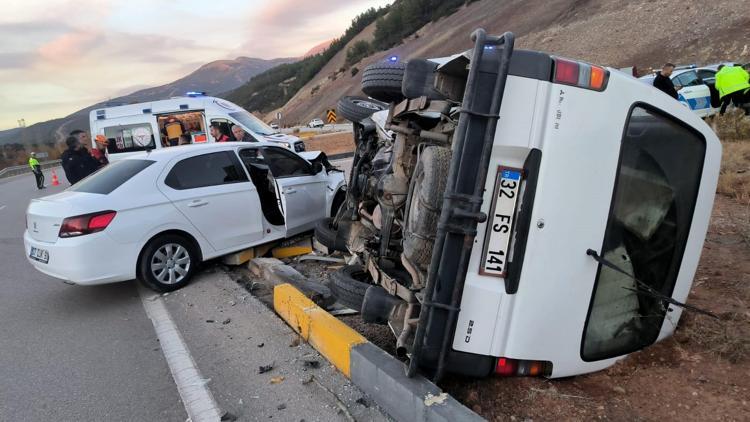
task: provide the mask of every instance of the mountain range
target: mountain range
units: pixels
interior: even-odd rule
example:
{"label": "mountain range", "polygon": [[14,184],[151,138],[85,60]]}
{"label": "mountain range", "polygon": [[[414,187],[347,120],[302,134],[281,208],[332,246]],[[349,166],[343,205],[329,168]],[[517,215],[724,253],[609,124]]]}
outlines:
{"label": "mountain range", "polygon": [[234,89],[245,83],[254,76],[278,65],[295,61],[297,58],[281,58],[268,60],[264,59],[244,57],[239,57],[232,60],[219,60],[207,63],[188,75],[172,82],[160,86],[142,89],[132,93],[92,105],[64,117],[34,124],[22,129],[16,128],[8,130],[0,131],[0,144],[14,143],[31,144],[35,143],[44,144],[63,141],[65,136],[72,130],[79,128],[88,130],[89,125],[88,116],[90,110],[108,104],[120,104],[135,103],[163,99],[185,94],[190,91],[202,91],[211,96]]}

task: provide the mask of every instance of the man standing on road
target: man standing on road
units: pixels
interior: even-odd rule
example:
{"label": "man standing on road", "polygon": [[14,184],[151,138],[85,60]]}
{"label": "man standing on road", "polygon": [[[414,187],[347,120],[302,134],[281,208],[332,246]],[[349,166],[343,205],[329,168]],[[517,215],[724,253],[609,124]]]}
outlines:
{"label": "man standing on road", "polygon": [[31,152],[30,157],[28,163],[31,169],[35,176],[37,187],[37,189],[45,189],[44,182],[44,176],[40,164],[36,158],[35,152]]}
{"label": "man standing on road", "polygon": [[675,99],[678,99],[678,94],[670,77],[675,67],[675,65],[671,63],[666,63],[662,68],[660,72],[657,73],[655,78],[653,82],[653,86],[669,95]]}
{"label": "man standing on road", "polygon": [[98,169],[98,162],[92,157],[88,151],[80,142],[78,137],[74,136],[69,136],[66,140],[67,149],[63,153],[61,157],[62,166],[68,181],[72,185],[94,172]]}
{"label": "man standing on road", "polygon": [[[730,66],[720,65],[715,78],[715,86],[719,93],[720,98],[722,102],[719,114],[723,115],[731,101],[737,107],[741,107],[746,103],[750,103],[750,74],[740,66]],[[750,108],[745,107],[745,115],[750,115]]]}
{"label": "man standing on road", "polygon": [[243,128],[238,125],[234,125],[231,129],[233,135],[238,142],[256,142],[256,140],[249,134],[245,132]]}

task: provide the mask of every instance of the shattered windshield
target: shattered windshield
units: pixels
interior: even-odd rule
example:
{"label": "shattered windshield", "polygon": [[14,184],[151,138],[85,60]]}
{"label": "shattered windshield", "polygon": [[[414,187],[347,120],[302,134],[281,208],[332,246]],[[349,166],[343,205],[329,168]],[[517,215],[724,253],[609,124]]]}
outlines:
{"label": "shattered windshield", "polygon": [[632,113],[623,139],[614,197],[601,255],[624,272],[634,275],[643,285],[631,277],[606,266],[600,267],[584,336],[582,358],[588,361],[610,358],[632,352],[653,343],[657,338],[666,314],[666,305],[648,289],[670,297],[675,285],[690,227],[702,171],[705,152],[705,140],[699,135],[678,124],[671,119],[642,107],[635,107]]}

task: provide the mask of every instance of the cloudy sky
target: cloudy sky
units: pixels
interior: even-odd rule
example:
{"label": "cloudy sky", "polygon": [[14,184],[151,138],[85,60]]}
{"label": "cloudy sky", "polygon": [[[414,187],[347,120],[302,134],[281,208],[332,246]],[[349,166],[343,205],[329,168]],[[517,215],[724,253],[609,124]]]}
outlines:
{"label": "cloudy sky", "polygon": [[187,74],[210,61],[241,56],[268,58],[299,56],[318,43],[341,35],[353,17],[370,7],[387,5],[391,0],[66,0],[3,0],[0,18],[0,129],[16,128],[18,119],[24,118],[27,125],[65,115],[99,101],[149,86],[164,84]]}

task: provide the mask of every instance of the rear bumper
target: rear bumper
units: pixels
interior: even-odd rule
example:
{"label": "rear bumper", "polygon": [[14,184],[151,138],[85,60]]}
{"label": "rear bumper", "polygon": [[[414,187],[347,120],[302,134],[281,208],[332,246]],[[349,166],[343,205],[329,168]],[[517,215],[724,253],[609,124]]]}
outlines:
{"label": "rear bumper", "polygon": [[[30,237],[29,233],[25,230],[24,238],[25,255],[30,264],[39,271],[52,277],[77,285],[93,285],[110,283],[134,279],[138,251],[135,245],[117,243],[104,232],[66,239],[59,239],[54,243],[40,242]],[[49,263],[46,264],[29,258],[31,246],[49,251]]]}

